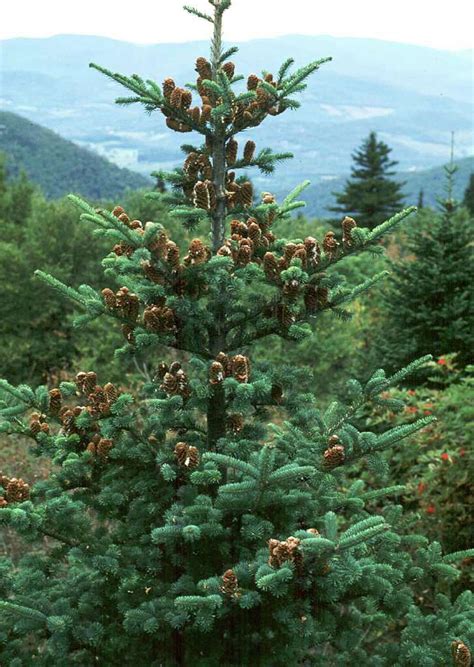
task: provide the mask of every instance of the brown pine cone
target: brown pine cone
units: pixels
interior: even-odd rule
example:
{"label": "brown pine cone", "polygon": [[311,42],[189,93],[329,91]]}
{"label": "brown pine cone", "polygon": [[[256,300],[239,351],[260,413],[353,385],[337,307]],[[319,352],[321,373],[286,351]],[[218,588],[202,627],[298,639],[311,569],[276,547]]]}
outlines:
{"label": "brown pine cone", "polygon": [[257,245],[260,243],[261,235],[262,235],[260,227],[257,222],[253,218],[252,221],[247,225],[249,238],[252,240],[255,245]]}
{"label": "brown pine cone", "polygon": [[179,87],[175,87],[172,91],[169,100],[170,105],[178,109],[181,108],[182,104],[183,89]]}
{"label": "brown pine cone", "polygon": [[203,104],[202,108],[201,109],[201,123],[208,123],[211,118],[212,107],[208,104]]}
{"label": "brown pine cone", "polygon": [[189,109],[192,103],[192,92],[186,89],[182,89],[181,100],[181,105],[182,109],[187,110]]}
{"label": "brown pine cone", "polygon": [[162,88],[164,97],[168,100],[169,100],[172,93],[176,86],[175,83],[172,78],[166,78],[163,83]]}
{"label": "brown pine cone", "polygon": [[29,488],[30,489],[29,485],[25,483],[23,479],[11,478],[8,483],[5,489],[5,498],[8,503],[17,502],[21,502],[28,499],[30,494]]}
{"label": "brown pine cone", "polygon": [[141,262],[141,265],[147,278],[154,284],[159,284],[164,285],[164,278],[159,270],[153,266],[153,264],[148,260]]}
{"label": "brown pine cone", "polygon": [[343,464],[345,459],[345,451],[343,445],[334,445],[325,450],[324,455],[324,461],[323,465],[325,469],[330,470],[339,466]]}
{"label": "brown pine cone", "polygon": [[167,244],[169,239],[165,231],[161,229],[153,239],[148,246],[148,248],[153,254],[159,258],[164,258],[165,256]]}
{"label": "brown pine cone", "polygon": [[276,316],[278,320],[283,327],[287,329],[296,322],[296,318],[294,314],[286,304],[279,303],[276,308]]}
{"label": "brown pine cone", "polygon": [[232,80],[234,76],[235,72],[235,65],[233,62],[229,61],[222,65],[222,69],[226,75],[229,80]]}
{"label": "brown pine cone", "polygon": [[166,261],[174,270],[178,269],[179,265],[179,249],[176,243],[172,241],[167,241],[166,246],[165,253],[165,257]]}
{"label": "brown pine cone", "polygon": [[255,142],[251,140],[248,140],[245,145],[244,147],[243,156],[244,162],[249,163],[253,160],[254,155],[256,147]]}
{"label": "brown pine cone", "polygon": [[110,309],[114,309],[116,306],[116,298],[114,293],[111,289],[107,288],[106,288],[102,290],[102,294],[104,301],[105,305]]}
{"label": "brown pine cone", "polygon": [[54,414],[58,414],[61,408],[61,404],[62,400],[61,393],[59,389],[56,388],[49,391],[49,408],[50,412]]}
{"label": "brown pine cone", "polygon": [[113,441],[109,439],[101,438],[98,443],[96,448],[96,452],[99,457],[104,461],[108,458],[108,455],[113,446]]}
{"label": "brown pine cone", "polygon": [[329,292],[328,288],[324,287],[317,287],[317,308],[319,309],[323,309],[327,307],[328,303],[328,298]]}
{"label": "brown pine cone", "polygon": [[298,548],[301,541],[297,538],[290,536],[285,541],[281,541],[274,539],[270,539],[268,543],[269,547],[269,558],[268,563],[271,567],[276,568],[280,567],[285,562],[293,562],[298,565],[301,561],[301,554]]}
{"label": "brown pine cone", "polygon": [[113,215],[117,218],[118,218],[126,211],[120,206],[116,206],[112,211],[112,215]]}
{"label": "brown pine cone", "polygon": [[280,278],[280,268],[277,260],[274,254],[270,252],[266,252],[263,258],[263,268],[267,279],[273,282],[278,282]]}
{"label": "brown pine cone", "polygon": [[238,597],[239,593],[238,579],[232,569],[228,569],[221,578],[222,582],[221,589],[222,593],[231,597]]}
{"label": "brown pine cone", "polygon": [[230,376],[232,373],[232,358],[231,358],[223,352],[220,352],[216,357],[216,361],[220,363],[222,365],[226,377]]}
{"label": "brown pine cone", "polygon": [[471,653],[467,645],[463,642],[459,640],[454,640],[451,645],[451,650],[453,659],[453,663],[454,667],[471,667],[472,663]]}
{"label": "brown pine cone", "polygon": [[229,430],[235,434],[239,433],[243,429],[244,425],[244,419],[242,415],[237,413],[232,413],[227,416],[226,425]]}
{"label": "brown pine cone", "polygon": [[228,166],[234,165],[237,159],[238,147],[238,142],[234,138],[230,138],[226,145],[226,161]]}
{"label": "brown pine cone", "polygon": [[176,324],[174,312],[172,309],[166,306],[162,306],[152,305],[145,308],[143,316],[145,328],[150,331],[157,333],[168,333],[176,330]]}
{"label": "brown pine cone", "polygon": [[200,107],[196,106],[189,110],[189,114],[193,123],[197,125],[201,125],[201,112]]}
{"label": "brown pine cone", "polygon": [[343,233],[342,240],[344,249],[352,248],[353,242],[352,235],[352,231],[357,225],[356,221],[352,218],[347,216],[342,220],[342,227]]}
{"label": "brown pine cone", "polygon": [[[235,260],[238,267],[242,267],[248,265],[252,258],[252,247],[247,244],[241,243],[236,256]],[[246,239],[241,240],[245,241]]]}
{"label": "brown pine cone", "polygon": [[[83,381],[82,390],[85,395],[91,394],[95,388],[97,384],[97,376],[95,372],[91,371],[86,373]],[[77,380],[77,375],[76,378]]]}
{"label": "brown pine cone", "polygon": [[131,326],[127,324],[123,324],[121,328],[122,329],[122,333],[126,341],[131,345],[135,345],[135,338],[134,327]]}
{"label": "brown pine cone", "polygon": [[330,231],[326,233],[323,242],[323,249],[328,256],[331,261],[336,257],[338,251],[339,243],[335,237],[334,232]]}
{"label": "brown pine cone", "polygon": [[174,452],[178,462],[179,466],[190,468],[194,468],[198,466],[200,458],[198,448],[191,446],[184,442],[180,442],[176,444]]}
{"label": "brown pine cone", "polygon": [[111,383],[107,383],[104,387],[104,391],[107,401],[111,404],[115,402],[117,400],[119,393],[115,385]]}
{"label": "brown pine cone", "polygon": [[238,382],[243,383],[247,383],[249,379],[250,369],[250,364],[249,360],[246,356],[238,354],[232,358],[232,375]]}
{"label": "brown pine cone", "polygon": [[209,260],[211,256],[210,250],[204,245],[200,239],[193,239],[190,244],[188,250],[188,254],[183,261],[185,265],[198,265],[203,263]]}
{"label": "brown pine cone", "polygon": [[256,90],[260,80],[258,76],[254,74],[252,74],[248,77],[247,82],[247,89],[250,90]]}
{"label": "brown pine cone", "polygon": [[220,362],[215,361],[210,365],[209,376],[209,380],[212,385],[216,385],[222,383],[225,377],[224,368]]}
{"label": "brown pine cone", "polygon": [[196,71],[202,79],[206,79],[208,80],[212,79],[212,69],[210,64],[208,60],[204,57],[198,57],[196,61]]}
{"label": "brown pine cone", "polygon": [[240,188],[240,201],[244,207],[248,207],[252,205],[253,199],[253,187],[250,181],[247,181],[242,184]]}
{"label": "brown pine cone", "polygon": [[298,280],[294,279],[284,283],[282,291],[287,298],[292,301],[298,296],[301,287],[301,283]]}
{"label": "brown pine cone", "polygon": [[163,381],[160,387],[165,393],[169,395],[173,395],[177,393],[178,389],[178,382],[176,376],[168,372],[163,376]]}

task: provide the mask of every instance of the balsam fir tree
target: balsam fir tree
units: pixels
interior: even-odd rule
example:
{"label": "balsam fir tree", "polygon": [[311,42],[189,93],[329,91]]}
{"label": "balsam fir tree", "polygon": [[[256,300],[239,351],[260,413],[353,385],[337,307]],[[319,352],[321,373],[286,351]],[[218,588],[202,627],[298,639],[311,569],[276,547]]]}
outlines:
{"label": "balsam fir tree", "polygon": [[[439,199],[439,211],[425,209],[419,216],[418,223],[409,231],[407,245],[408,257],[393,264],[393,277],[384,302],[384,321],[379,337],[379,347],[386,364],[392,369],[409,362],[428,351],[436,356],[452,353],[457,353],[457,362],[464,366],[474,361],[474,331],[472,326],[474,315],[474,299],[472,289],[474,278],[474,265],[472,252],[473,236],[473,218],[453,197],[454,180],[457,169],[451,156],[451,162],[445,166],[445,196]],[[410,336],[403,335],[408,328]]]}
{"label": "balsam fir tree", "polygon": [[347,180],[343,191],[335,194],[337,204],[329,210],[357,218],[359,224],[372,229],[394,214],[402,207],[404,198],[401,189],[404,184],[395,181],[391,178],[395,173],[392,169],[399,163],[389,157],[392,150],[385,142],[378,140],[375,132],[371,132],[368,137],[352,155],[353,163],[351,170],[351,177]]}
{"label": "balsam fir tree", "polygon": [[[148,111],[162,111],[171,130],[202,136],[203,144],[185,146],[185,165],[167,177],[174,187],[171,213],[189,227],[208,227],[209,237],[193,239],[184,255],[158,222],[132,220],[121,207],[98,211],[72,196],[84,218],[114,245],[104,262],[105,274],[116,279],[118,290],[68,287],[41,272],[45,282],[83,306],[82,324],[105,314],[122,327],[126,343],[119,355],[141,355],[156,363],[156,374],[135,397],[88,370],[55,388],[2,385],[2,432],[32,437],[34,451],[52,456],[51,478],[34,484],[4,475],[1,518],[27,540],[40,543],[14,566],[2,563],[0,636],[2,665],[141,665],[145,666],[290,665],[468,665],[470,660],[469,592],[452,602],[447,584],[434,609],[423,609],[423,594],[440,574],[450,581],[459,574],[454,564],[471,552],[443,556],[439,546],[418,535],[404,536],[396,532],[402,509],[387,501],[404,490],[397,485],[367,490],[362,482],[345,484],[344,470],[363,457],[372,470],[384,473],[382,452],[429,423],[428,417],[377,435],[359,430],[354,421],[366,402],[385,403],[384,391],[424,363],[423,359],[390,377],[378,370],[365,385],[349,382],[347,403],[336,403],[320,414],[313,395],[298,391],[300,372],[291,367],[271,368],[251,357],[252,342],[274,334],[297,343],[324,309],[344,316],[346,304],[376,281],[350,288],[342,284],[335,267],[356,252],[381,250],[379,239],[410,214],[409,208],[370,231],[345,218],[341,245],[329,231],[323,239],[276,239],[271,224],[298,208],[299,187],[279,204],[269,192],[255,198],[250,181],[236,176],[239,169],[255,166],[268,173],[283,155],[256,148],[250,137],[240,149],[234,136],[298,105],[294,97],[324,59],[290,73],[291,58],[275,74],[249,75],[245,91],[234,87],[241,79],[221,44],[222,17],[231,0],[211,0],[212,15],[188,9],[213,25],[211,56],[196,59],[197,85],[181,87],[168,77],[162,85],[95,67],[133,92],[119,103],[142,103]],[[179,358],[171,363],[159,363],[155,350],[169,346]]]}

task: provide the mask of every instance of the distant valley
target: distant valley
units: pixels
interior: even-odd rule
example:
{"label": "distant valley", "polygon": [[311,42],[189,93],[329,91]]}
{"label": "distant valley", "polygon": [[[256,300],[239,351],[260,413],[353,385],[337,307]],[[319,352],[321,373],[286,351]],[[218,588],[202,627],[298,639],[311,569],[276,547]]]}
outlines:
{"label": "distant valley", "polygon": [[[24,170],[32,181],[39,185],[47,197],[54,198],[73,192],[93,200],[117,198],[128,189],[147,188],[153,187],[151,179],[130,170],[121,168],[95,153],[75,144],[44,128],[16,114],[0,111],[0,151],[7,155],[7,170],[13,176]],[[437,196],[442,196],[445,183],[443,168],[439,166],[426,170],[398,173],[397,178],[405,183],[404,189],[407,204],[417,203],[419,190],[424,190],[425,205],[435,205]],[[316,176],[309,188],[304,192],[303,199],[307,202],[306,215],[322,217],[329,215],[327,208],[333,203],[332,192],[343,187],[346,176],[328,177]],[[474,171],[474,156],[457,160],[458,170],[455,180],[455,196],[461,200],[471,172]],[[274,178],[263,179],[252,172],[252,178],[261,189],[270,189],[281,198],[289,192],[282,182],[288,182],[291,188],[290,178],[282,179],[278,177],[287,170],[282,165]]]}
{"label": "distant valley", "polygon": [[[295,159],[280,172],[279,183],[286,190],[304,177],[315,181],[348,173],[351,153],[372,129],[390,145],[402,171],[425,169],[441,164],[449,158],[450,132],[456,134],[456,157],[460,159],[473,154],[473,131],[472,66],[469,51],[456,53],[367,39],[295,36],[244,42],[235,58],[237,71],[246,74],[266,69],[275,71],[289,54],[301,65],[324,56],[333,56],[333,61],[323,66],[312,78],[302,98],[303,105],[298,111],[285,113],[251,132],[258,145],[293,151]],[[120,87],[87,67],[93,61],[120,72],[130,74],[136,72],[160,82],[171,74],[180,85],[195,79],[194,62],[197,55],[206,54],[208,46],[204,43],[136,45],[100,37],[62,35],[46,39],[15,39],[2,41],[0,109],[17,113],[58,133],[63,137],[93,150],[119,165],[147,175],[154,169],[170,167],[178,162],[183,136],[167,131],[161,114],[146,115],[139,108],[118,108],[113,104],[114,98],[124,93]],[[193,140],[192,135],[185,135],[184,141]]]}

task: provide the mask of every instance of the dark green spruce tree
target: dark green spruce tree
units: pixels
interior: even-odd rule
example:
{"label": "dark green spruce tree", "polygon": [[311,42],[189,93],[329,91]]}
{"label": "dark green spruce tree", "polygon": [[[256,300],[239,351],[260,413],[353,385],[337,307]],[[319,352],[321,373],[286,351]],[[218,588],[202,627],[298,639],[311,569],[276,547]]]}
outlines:
{"label": "dark green spruce tree", "polygon": [[474,173],[471,173],[468,185],[464,193],[463,204],[467,209],[471,215],[474,215]]}
{"label": "dark green spruce tree", "polygon": [[372,229],[397,212],[403,204],[402,183],[398,183],[391,178],[396,173],[392,170],[398,163],[390,158],[391,150],[383,141],[379,141],[375,132],[371,132],[361,146],[352,156],[354,164],[351,169],[351,178],[347,180],[343,191],[335,194],[337,204],[328,210],[356,218],[359,224]]}
{"label": "dark green spruce tree", "polygon": [[[383,250],[378,240],[412,212],[409,208],[370,231],[345,218],[341,245],[329,231],[324,238],[280,239],[272,231],[272,224],[300,206],[301,185],[280,203],[270,192],[256,197],[250,182],[237,174],[254,166],[268,173],[285,155],[254,147],[250,129],[298,105],[295,96],[324,59],[292,72],[289,58],[276,74],[250,75],[243,90],[230,57],[235,51],[221,48],[222,18],[231,0],[210,0],[211,15],[189,8],[214,28],[210,56],[196,59],[197,84],[181,87],[168,77],[162,86],[134,75],[128,77],[94,66],[130,91],[121,104],[142,103],[148,112],[161,111],[170,130],[192,134],[183,167],[168,175],[171,212],[187,226],[206,230],[183,251],[157,221],[131,219],[121,207],[97,210],[73,196],[85,222],[92,223],[113,247],[103,262],[107,279],[115,278],[118,290],[66,286],[52,276],[39,273],[46,283],[83,307],[80,325],[103,315],[122,327],[125,343],[119,356],[142,356],[155,364],[156,373],[134,396],[88,370],[78,372],[75,382],[37,389],[1,382],[1,432],[31,437],[33,451],[52,457],[51,477],[35,484],[3,474],[2,520],[35,546],[16,563],[1,562],[0,660],[3,665],[189,667],[301,665],[468,665],[473,638],[469,628],[470,592],[451,600],[448,583],[459,575],[456,563],[474,551],[443,556],[439,545],[419,536],[400,533],[401,508],[390,501],[404,490],[399,486],[365,487],[363,482],[346,483],[345,471],[362,458],[371,470],[384,472],[383,452],[430,422],[430,417],[377,434],[357,429],[358,412],[368,402],[385,403],[385,391],[424,363],[424,358],[390,377],[378,370],[365,385],[349,382],[347,401],[318,412],[313,395],[299,391],[301,370],[272,367],[250,356],[254,341],[273,335],[296,345],[325,309],[344,317],[346,304],[375,283],[374,279],[352,288],[344,285],[336,268],[355,252]],[[425,593],[441,575],[446,579],[444,593],[425,609]],[[165,345],[175,352],[173,363],[161,363],[155,352]],[[245,130],[245,142],[239,146],[235,136]]]}
{"label": "dark green spruce tree", "polygon": [[452,162],[445,167],[446,178],[445,197],[439,200],[439,211],[425,209],[419,214],[417,223],[409,230],[406,247],[407,255],[402,261],[393,263],[393,274],[385,301],[382,331],[380,337],[381,356],[389,367],[395,368],[429,352],[437,356],[457,352],[459,364],[466,365],[474,362],[474,296],[472,290],[474,279],[473,242],[473,217],[453,199],[453,183],[457,168]]}

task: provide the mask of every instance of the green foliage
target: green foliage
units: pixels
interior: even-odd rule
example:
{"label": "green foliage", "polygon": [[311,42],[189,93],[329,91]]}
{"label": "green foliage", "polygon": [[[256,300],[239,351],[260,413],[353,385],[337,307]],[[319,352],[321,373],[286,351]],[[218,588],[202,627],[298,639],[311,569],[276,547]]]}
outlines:
{"label": "green foliage", "polygon": [[469,211],[470,215],[474,215],[474,173],[471,173],[468,185],[464,193],[463,204],[468,211]]}
{"label": "green foliage", "polygon": [[[233,135],[299,105],[292,95],[302,91],[321,60],[290,73],[291,58],[282,65],[276,79],[269,73],[247,79],[247,93],[235,92],[233,87],[240,79],[221,51],[221,18],[231,0],[210,0],[214,16],[191,12],[214,25],[210,62],[199,57],[196,87],[202,106],[191,108],[192,94],[169,79],[162,84],[100,70],[132,91],[135,97],[118,100],[162,111],[171,130],[204,134],[203,146],[187,146],[184,168],[167,175],[174,189],[167,198],[182,224],[172,241],[166,213],[140,220],[120,206],[95,208],[75,195],[70,197],[85,223],[110,250],[102,262],[106,284],[85,285],[76,274],[69,286],[60,271],[35,273],[45,285],[83,310],[77,324],[96,327],[102,318],[120,326],[123,338],[115,357],[125,371],[134,362],[146,378],[129,392],[88,370],[52,389],[0,381],[0,431],[6,435],[31,438],[33,453],[51,458],[51,475],[29,486],[24,480],[1,475],[0,520],[33,545],[14,566],[4,558],[1,565],[0,659],[7,664],[70,665],[122,664],[211,667],[219,665],[374,665],[449,664],[452,644],[468,653],[473,640],[469,624],[472,595],[435,597],[438,587],[448,588],[459,576],[458,562],[473,555],[473,549],[444,556],[439,544],[419,535],[403,535],[403,509],[389,499],[403,493],[399,485],[369,485],[351,478],[359,465],[381,482],[388,475],[386,452],[432,424],[431,416],[366,432],[360,422],[372,405],[389,411],[400,405],[388,392],[430,361],[423,356],[390,376],[378,368],[365,382],[349,381],[345,398],[320,409],[301,381],[302,371],[294,366],[269,364],[248,356],[255,342],[278,336],[288,347],[312,335],[311,325],[327,312],[348,319],[347,306],[379,281],[384,271],[365,273],[363,265],[343,273],[349,259],[364,252],[381,253],[380,240],[413,212],[411,207],[370,229],[346,223],[341,243],[328,231],[319,243],[314,237],[278,237],[277,230],[302,203],[297,200],[305,182],[280,202],[269,192],[256,201],[251,183],[234,175],[238,148]],[[268,168],[269,152],[258,153],[253,165]],[[251,163],[255,145],[246,143],[242,159]],[[185,241],[190,227],[208,236]],[[176,357],[157,364],[164,347]],[[426,590],[433,590],[429,607],[424,603]]]}
{"label": "green foliage", "polygon": [[[472,219],[466,210],[459,207],[449,196],[454,171],[448,173],[448,183],[449,191],[446,199],[442,200],[440,213],[425,208],[417,217],[416,223],[407,230],[406,255],[401,261],[393,263],[393,277],[385,297],[379,341],[381,353],[387,364],[394,368],[428,352],[438,356],[457,352],[458,362],[465,365],[473,362],[474,334],[472,323],[474,312],[474,300],[472,289],[474,278],[474,263],[472,257],[473,228]],[[404,335],[408,327],[411,336]]]}
{"label": "green foliage", "polygon": [[420,431],[412,440],[412,446],[399,448],[388,453],[393,477],[406,486],[405,505],[410,511],[411,530],[419,532],[440,541],[446,551],[458,551],[468,549],[471,545],[470,515],[473,501],[472,476],[472,444],[474,437],[474,386],[471,366],[458,372],[453,355],[447,355],[430,364],[430,377],[432,388],[420,386],[415,389],[390,391],[390,398],[405,403],[404,411],[396,412],[376,407],[367,420],[367,425],[374,430],[389,422],[393,425],[404,425],[414,418],[429,415],[436,416],[436,421]]}
{"label": "green foliage", "polygon": [[360,148],[353,155],[354,165],[351,169],[351,179],[346,182],[344,190],[339,193],[335,193],[337,204],[329,210],[354,217],[362,225],[372,229],[399,210],[403,204],[402,183],[398,183],[390,178],[395,172],[390,170],[398,163],[390,159],[391,149],[382,141],[378,141],[375,132],[371,132]]}

